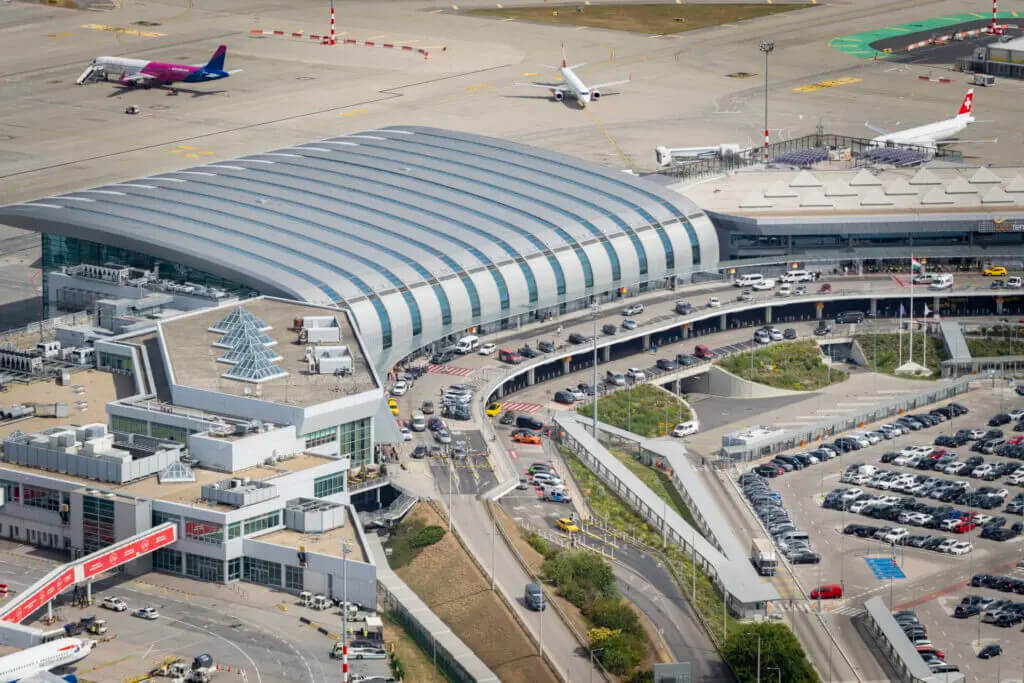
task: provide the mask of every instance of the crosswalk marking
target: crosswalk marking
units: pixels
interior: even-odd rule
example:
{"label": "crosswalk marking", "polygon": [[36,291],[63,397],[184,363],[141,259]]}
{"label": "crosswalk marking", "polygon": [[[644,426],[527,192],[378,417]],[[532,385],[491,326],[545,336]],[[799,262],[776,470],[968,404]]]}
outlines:
{"label": "crosswalk marking", "polygon": [[428,373],[443,374],[458,376],[470,376],[474,371],[474,369],[454,366],[429,364],[427,367]]}
{"label": "crosswalk marking", "polygon": [[543,407],[541,404],[524,402],[511,402],[502,404],[503,409],[517,412],[530,413],[537,412]]}

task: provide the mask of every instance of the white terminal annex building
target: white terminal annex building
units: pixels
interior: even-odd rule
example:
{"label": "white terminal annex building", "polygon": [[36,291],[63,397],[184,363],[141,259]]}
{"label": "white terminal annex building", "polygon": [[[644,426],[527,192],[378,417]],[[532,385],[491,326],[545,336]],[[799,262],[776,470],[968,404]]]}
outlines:
{"label": "white terminal annex building", "polygon": [[154,570],[222,583],[241,581],[342,596],[343,542],[347,547],[348,599],[365,604],[375,604],[376,574],[350,500],[349,472],[372,464],[377,421],[395,424],[384,403],[381,385],[347,313],[338,309],[263,297],[163,319],[148,328],[95,342],[101,368],[129,376],[136,393],[107,404],[109,424],[54,427],[37,434],[14,433],[4,441],[0,477],[5,502],[0,510],[0,536],[69,551],[78,558],[169,521],[178,525],[177,542],[131,562],[125,569],[133,574]]}

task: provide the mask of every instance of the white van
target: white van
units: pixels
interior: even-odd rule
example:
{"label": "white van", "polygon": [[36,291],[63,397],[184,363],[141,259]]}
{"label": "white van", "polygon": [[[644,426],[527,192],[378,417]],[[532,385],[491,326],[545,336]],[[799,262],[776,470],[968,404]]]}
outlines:
{"label": "white van", "polygon": [[693,420],[677,424],[672,432],[672,436],[677,437],[683,437],[695,434],[698,432],[698,426],[697,421]]}
{"label": "white van", "polygon": [[479,338],[474,335],[469,335],[459,339],[455,346],[455,351],[460,354],[467,354],[471,353],[479,348]]}
{"label": "white van", "polygon": [[809,271],[803,270],[791,270],[784,274],[781,279],[783,282],[792,283],[811,281],[813,279],[813,275]]}
{"label": "white van", "polygon": [[954,278],[952,274],[940,274],[935,276],[928,288],[935,290],[939,290],[952,288],[954,283]]}
{"label": "white van", "polygon": [[412,416],[410,424],[412,431],[420,432],[425,431],[427,424],[425,416],[421,411],[415,411]]}
{"label": "white van", "polygon": [[754,273],[750,274],[745,274],[740,276],[736,279],[735,284],[738,287],[748,287],[763,280],[763,275],[758,273]]}

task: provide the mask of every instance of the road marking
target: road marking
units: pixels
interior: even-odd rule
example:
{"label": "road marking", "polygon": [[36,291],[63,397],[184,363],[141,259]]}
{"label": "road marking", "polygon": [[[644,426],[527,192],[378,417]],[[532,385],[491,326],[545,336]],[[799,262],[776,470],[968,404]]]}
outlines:
{"label": "road marking", "polygon": [[857,77],[843,77],[838,79],[823,81],[802,86],[793,89],[792,91],[804,93],[814,92],[823,89],[832,88],[854,83],[860,82],[864,79]]}
{"label": "road marking", "polygon": [[574,30],[578,31],[583,30],[587,28],[586,26],[578,26],[580,27],[576,27]]}
{"label": "road marking", "polygon": [[387,34],[379,34],[381,35],[372,36],[365,39],[366,40],[370,41],[374,41],[381,38],[386,37]]}
{"label": "road marking", "polygon": [[369,113],[364,109],[357,109],[353,110],[339,113],[339,116],[346,117],[355,117]]}
{"label": "road marking", "polygon": [[220,635],[202,627],[174,618],[164,616],[165,620],[182,624],[187,627],[195,628],[205,632],[209,635],[219,639],[230,645],[240,652],[249,662],[252,666],[256,675],[257,683],[262,683],[262,678],[259,669],[254,660],[250,657],[248,653],[237,644]]}
{"label": "road marking", "polygon": [[108,31],[121,34],[132,35],[143,37],[163,37],[167,34],[150,31],[144,31],[122,27],[111,26],[99,24],[87,24],[80,27],[93,30]]}
{"label": "road marking", "polygon": [[473,84],[475,85],[465,86],[465,90],[473,92],[489,88],[489,84]]}
{"label": "road marking", "polygon": [[65,31],[67,32],[63,32],[51,34],[47,34],[47,36],[53,38],[57,38],[68,37],[74,35],[74,33],[69,31]]}

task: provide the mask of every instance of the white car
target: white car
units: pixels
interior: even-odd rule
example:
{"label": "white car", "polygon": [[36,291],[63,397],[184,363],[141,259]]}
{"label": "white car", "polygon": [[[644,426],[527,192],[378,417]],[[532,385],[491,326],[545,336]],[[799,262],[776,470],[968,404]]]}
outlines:
{"label": "white car", "polygon": [[721,300],[717,297],[709,297],[707,305],[710,309],[711,308],[721,307]]}
{"label": "white car", "polygon": [[793,292],[792,284],[784,283],[775,293],[775,295],[780,297],[791,296]]}
{"label": "white car", "polygon": [[760,329],[759,331],[755,332],[754,339],[755,342],[761,344],[769,344],[771,341],[771,337],[769,333]]}
{"label": "white car", "polygon": [[973,521],[980,526],[984,525],[991,521],[993,518],[991,515],[978,513],[974,515]]}
{"label": "white car", "polygon": [[970,542],[962,541],[957,541],[950,547],[948,551],[950,554],[959,556],[964,555],[973,551],[973,547]]}
{"label": "white car", "polygon": [[1017,276],[1012,276],[1007,278],[1005,285],[1005,287],[1010,288],[1020,288],[1024,285],[1024,281],[1021,277]]}
{"label": "white car", "polygon": [[1024,409],[1015,409],[1017,410],[1012,410],[1007,413],[1012,420],[1017,421],[1021,420],[1024,416]]}
{"label": "white car", "polygon": [[153,607],[148,606],[137,609],[133,612],[133,616],[149,620],[155,620],[159,618],[159,612]]}
{"label": "white car", "polygon": [[979,429],[973,429],[969,431],[968,436],[971,440],[975,440],[979,439],[983,437],[986,431]]}
{"label": "white car", "polygon": [[406,394],[409,388],[408,383],[404,380],[397,380],[393,385],[390,393],[395,396],[401,396]]}
{"label": "white car", "polygon": [[486,343],[481,346],[478,353],[481,355],[489,355],[493,353],[497,349],[496,344],[492,343]]}
{"label": "white car", "polygon": [[782,332],[776,328],[772,328],[769,333],[772,341],[783,341],[784,337]]}
{"label": "white car", "polygon": [[959,542],[954,539],[947,539],[935,548],[938,552],[949,553],[952,547]]}
{"label": "white car", "polygon": [[697,433],[698,429],[696,421],[688,421],[676,425],[672,432],[672,436],[677,437],[683,437]]}
{"label": "white car", "polygon": [[850,505],[848,509],[853,513],[858,514],[864,510],[868,506],[877,502],[877,499],[873,498],[867,498],[858,500]]}
{"label": "white car", "polygon": [[627,376],[631,378],[635,381],[642,381],[646,379],[644,371],[638,368],[629,368],[626,373]]}
{"label": "white car", "polygon": [[125,601],[119,597],[104,597],[102,604],[103,607],[111,610],[121,612],[127,610],[128,607]]}
{"label": "white car", "polygon": [[404,427],[399,431],[401,432],[403,441],[411,441],[413,438],[411,431],[408,428]]}
{"label": "white car", "polygon": [[752,284],[752,289],[756,291],[761,291],[774,289],[775,285],[775,281],[772,279],[763,279]]}
{"label": "white car", "polygon": [[895,543],[909,535],[908,529],[900,527],[892,530],[883,537],[882,540],[889,543]]}
{"label": "white car", "polygon": [[644,310],[644,306],[638,303],[637,304],[633,304],[627,307],[622,311],[622,315],[627,316],[631,316],[641,314]]}

